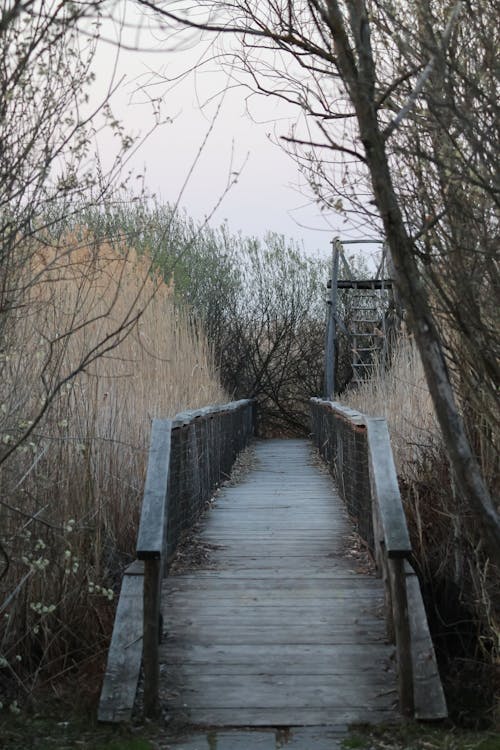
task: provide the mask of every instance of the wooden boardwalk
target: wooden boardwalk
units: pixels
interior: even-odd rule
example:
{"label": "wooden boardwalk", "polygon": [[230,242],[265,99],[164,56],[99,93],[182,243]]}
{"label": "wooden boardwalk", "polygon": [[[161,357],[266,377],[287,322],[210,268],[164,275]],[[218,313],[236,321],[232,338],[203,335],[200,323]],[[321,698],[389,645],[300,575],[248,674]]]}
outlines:
{"label": "wooden boardwalk", "polygon": [[204,516],[199,540],[213,546],[208,567],[169,575],[163,583],[164,634],[161,649],[161,702],[168,714],[192,726],[249,727],[339,726],[354,722],[394,721],[399,718],[392,646],[386,644],[382,582],[369,572],[358,572],[359,562],[348,554],[352,528],[329,475],[316,460],[306,440],[269,440],[256,444],[254,465],[238,484],[223,487],[215,506]]}

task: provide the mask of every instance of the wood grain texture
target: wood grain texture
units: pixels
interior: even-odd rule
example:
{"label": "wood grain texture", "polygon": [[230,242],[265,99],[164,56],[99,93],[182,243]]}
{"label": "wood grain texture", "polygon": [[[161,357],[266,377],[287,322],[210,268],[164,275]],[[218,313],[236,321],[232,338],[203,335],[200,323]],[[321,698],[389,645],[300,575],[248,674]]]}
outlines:
{"label": "wood grain texture", "polygon": [[446,718],[448,714],[446,701],[438,669],[433,643],[430,635],[425,608],[418,579],[411,566],[406,563],[406,582],[411,634],[414,688],[415,718],[422,720],[436,720]]}
{"label": "wood grain texture", "polygon": [[167,419],[154,419],[151,432],[151,439],[146,480],[137,543],[137,555],[138,559],[155,558],[160,558],[163,552],[167,519],[167,497],[169,473],[172,421]]}
{"label": "wood grain texture", "polygon": [[112,639],[108,654],[107,666],[101,694],[98,712],[98,720],[104,722],[117,722],[130,720],[135,698],[140,669],[143,644],[142,640],[143,620],[143,577],[137,572],[137,566],[131,566],[131,574],[124,574],[115,620]]}
{"label": "wood grain texture", "polygon": [[384,599],[382,582],[367,571],[352,549],[352,528],[328,474],[317,462],[305,440],[270,440],[257,444],[255,465],[238,485],[225,487],[217,499],[216,507],[205,516],[199,536],[200,542],[212,544],[207,567],[171,575],[163,584],[164,634],[160,649],[161,661],[160,693],[164,710],[193,726],[309,726],[397,719],[397,691],[392,648],[386,642],[382,608]]}
{"label": "wood grain texture", "polygon": [[386,419],[368,418],[366,421],[368,433],[368,449],[373,501],[377,503],[378,512],[382,528],[386,552],[389,557],[407,557],[411,551],[411,547],[405,514],[401,500],[396,470],[393,457]]}

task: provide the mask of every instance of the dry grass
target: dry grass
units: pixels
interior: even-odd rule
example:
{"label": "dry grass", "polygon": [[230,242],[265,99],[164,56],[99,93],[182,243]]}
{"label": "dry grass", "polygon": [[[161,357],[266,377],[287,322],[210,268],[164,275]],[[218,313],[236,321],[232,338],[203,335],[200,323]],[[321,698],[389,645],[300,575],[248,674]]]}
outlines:
{"label": "dry grass", "polygon": [[[495,709],[495,690],[499,689],[497,668],[500,655],[500,633],[498,608],[500,599],[499,577],[483,554],[478,526],[465,499],[455,488],[417,349],[412,340],[404,337],[399,342],[391,367],[388,371],[381,371],[363,385],[348,393],[344,400],[347,405],[370,416],[382,416],[387,419],[413,546],[422,579],[428,595],[428,609],[434,622],[434,633],[443,656],[449,660],[448,683],[450,687],[451,709],[461,712],[461,720],[488,705],[500,720],[500,701]],[[489,454],[477,456],[486,465]]]}
{"label": "dry grass", "polygon": [[[0,541],[10,564],[1,581],[0,603],[2,623],[0,642],[1,675],[8,677],[1,701],[16,708],[12,698],[22,701],[47,679],[87,667],[96,691],[100,686],[93,674],[101,669],[122,568],[133,552],[144,477],[151,417],[172,415],[183,409],[228,400],[221,389],[208,344],[186,311],[174,305],[172,289],[152,275],[146,261],[129,252],[120,254],[106,246],[68,249],[69,239],[63,253],[46,254],[33,265],[34,284],[10,326],[10,338],[0,360],[0,441],[4,454],[30,429],[34,430],[1,466]],[[50,396],[54,402],[36,423]]]}
{"label": "dry grass", "polygon": [[347,405],[369,416],[385,417],[388,423],[396,465],[400,475],[405,476],[413,463],[419,462],[430,449],[436,449],[441,443],[440,432],[419,354],[414,342],[408,338],[402,338],[395,350],[391,368],[385,371],[380,368],[369,381],[348,393],[344,400]]}

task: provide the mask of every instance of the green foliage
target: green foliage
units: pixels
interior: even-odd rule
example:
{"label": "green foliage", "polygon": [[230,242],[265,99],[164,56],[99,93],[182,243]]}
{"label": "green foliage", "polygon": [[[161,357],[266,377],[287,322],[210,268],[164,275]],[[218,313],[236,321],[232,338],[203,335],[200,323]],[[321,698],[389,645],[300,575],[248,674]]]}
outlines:
{"label": "green foliage", "polygon": [[264,421],[296,431],[306,430],[307,398],[322,391],[322,382],[325,313],[324,286],[328,271],[325,262],[305,255],[300,245],[271,232],[262,240],[230,234],[225,224],[216,229],[198,224],[174,207],[153,202],[121,200],[85,212],[83,225],[74,224],[72,230],[103,238],[118,248],[125,246],[151,259],[154,268],[173,286],[176,297],[188,305],[196,321],[201,321],[215,352],[223,385],[234,396],[255,396],[260,399]]}

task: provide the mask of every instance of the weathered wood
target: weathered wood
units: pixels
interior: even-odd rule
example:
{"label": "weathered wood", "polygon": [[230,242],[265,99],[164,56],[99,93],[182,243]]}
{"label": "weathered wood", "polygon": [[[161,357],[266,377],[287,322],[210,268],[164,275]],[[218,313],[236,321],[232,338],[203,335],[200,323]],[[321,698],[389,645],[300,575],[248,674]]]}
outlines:
{"label": "weathered wood", "polygon": [[411,636],[408,607],[405,566],[405,561],[401,558],[391,558],[389,562],[389,573],[391,584],[391,598],[393,610],[393,618],[397,656],[398,680],[400,710],[404,716],[413,716],[414,708],[413,666]]}
{"label": "weathered wood", "polygon": [[[253,709],[262,707],[282,709],[323,708],[333,711],[337,708],[354,708],[363,709],[366,705],[372,709],[387,710],[388,699],[385,693],[387,682],[380,681],[373,683],[360,680],[348,681],[344,675],[332,676],[327,680],[325,675],[320,676],[312,674],[307,675],[283,674],[251,674],[244,672],[238,675],[227,675],[209,674],[200,669],[198,674],[194,674],[189,690],[189,699],[186,692],[171,696],[169,703],[174,707],[183,707],[187,701],[189,710],[210,707],[218,708]],[[287,726],[295,726],[295,721],[291,713]],[[182,672],[183,679],[187,679],[188,675]],[[328,718],[325,711],[324,722]],[[393,700],[396,696],[395,686]]]}
{"label": "weathered wood", "polygon": [[151,434],[151,441],[143,502],[137,544],[137,555],[139,559],[159,558],[163,552],[168,512],[167,501],[172,421],[168,419],[154,419]]}
{"label": "weathered wood", "polygon": [[[293,726],[328,726],[333,723],[348,724],[359,723],[362,715],[363,723],[372,724],[380,723],[384,724],[398,722],[398,713],[391,709],[380,709],[357,705],[356,707],[339,706],[312,708],[302,707],[286,708],[262,706],[258,707],[250,707],[242,706],[237,708],[199,707],[190,709],[188,705],[178,708],[178,718],[193,726],[227,727],[244,725],[248,727]],[[306,746],[299,750],[305,750]]]}
{"label": "weathered wood", "polygon": [[[160,654],[168,668],[162,671],[160,691],[164,696],[166,710],[195,725],[206,722],[255,726],[337,721],[337,714],[352,721],[370,720],[381,707],[378,717],[394,718],[393,705],[397,694],[391,648],[385,643],[385,625],[380,614],[384,596],[380,580],[369,574],[356,574],[357,561],[346,557],[346,542],[351,528],[328,474],[315,465],[305,441],[272,441],[257,445],[255,465],[238,486],[224,488],[217,500],[217,508],[205,517],[199,540],[218,545],[208,553],[210,568],[172,575],[163,583],[164,636]],[[296,501],[288,503],[288,497],[295,494]]]}
{"label": "weathered wood", "polygon": [[410,554],[411,548],[406,519],[401,499],[386,420],[382,419],[368,418],[367,420],[370,479],[372,490],[372,502],[376,502],[382,531],[386,554],[390,557],[405,557]]}
{"label": "weathered wood", "polygon": [[318,644],[226,644],[220,645],[212,644],[186,643],[182,645],[172,641],[160,645],[161,662],[167,664],[173,675],[178,670],[185,674],[207,667],[207,672],[213,674],[241,674],[243,666],[246,674],[261,674],[263,659],[269,674],[299,674],[327,675],[331,674],[357,676],[377,668],[380,679],[386,682],[388,672],[393,677],[387,644],[357,643],[346,649],[344,645]]}
{"label": "weathered wood", "polygon": [[[372,290],[380,290],[392,288],[392,279],[374,279],[352,280],[346,279],[342,280],[338,279],[337,282],[337,289],[349,289]],[[331,289],[331,278],[327,283],[327,288]]]}
{"label": "weathered wood", "polygon": [[144,562],[140,560],[135,560],[128,565],[125,571],[124,575],[135,575],[144,576]]}
{"label": "weathered wood", "polygon": [[324,394],[326,398],[333,398],[335,390],[335,380],[336,332],[337,302],[338,290],[337,286],[339,262],[339,257],[342,252],[342,247],[339,239],[337,238],[332,241],[332,276],[333,282],[330,287],[330,294],[326,340],[324,378],[325,390]]}
{"label": "weathered wood", "polygon": [[144,672],[144,712],[146,717],[151,718],[157,716],[159,708],[158,697],[159,671],[160,610],[160,588],[162,573],[162,565],[161,558],[147,558],[145,562],[144,585],[144,650],[143,654]]}
{"label": "weathered wood", "polygon": [[263,731],[249,730],[239,730],[219,731],[214,730],[204,731],[169,743],[170,750],[275,750],[286,745],[286,750],[342,750],[343,742],[347,733],[347,726],[341,724],[334,727],[269,729]]}
{"label": "weathered wood", "polygon": [[142,607],[143,603],[143,578],[133,568],[134,573],[124,575],[116,613],[112,638],[108,653],[107,665],[98,708],[98,720],[104,722],[129,721],[133,709],[141,664],[143,619]]}
{"label": "weathered wood", "polygon": [[236,401],[231,402],[221,405],[212,405],[193,410],[188,410],[176,414],[172,422],[172,427],[175,428],[181,427],[189,424],[197,418],[204,418],[216,414],[233,412],[245,407],[246,406],[252,406],[253,409],[254,399],[241,399]]}
{"label": "weathered wood", "polygon": [[415,717],[422,720],[434,720],[446,718],[448,714],[446,701],[438,669],[434,648],[430,634],[423,600],[418,579],[411,566],[406,563],[406,584],[410,625],[412,649],[413,680],[415,711]]}
{"label": "weathered wood", "polygon": [[[122,646],[123,632],[128,632],[123,624],[124,612],[141,637],[140,650],[144,650],[144,703],[146,716],[153,716],[157,713],[158,703],[160,612],[161,578],[168,562],[167,535],[169,519],[168,492],[171,481],[170,466],[172,443],[172,429],[191,425],[191,458],[193,466],[175,466],[177,470],[188,472],[197,467],[202,475],[197,475],[189,488],[188,499],[193,507],[182,508],[182,517],[175,517],[175,544],[184,529],[198,514],[203,501],[219,479],[223,464],[224,470],[228,470],[228,458],[232,460],[249,435],[252,423],[251,412],[255,405],[250,399],[179,414],[174,420],[164,419],[153,419],[148,465],[137,545],[138,561],[129,566],[123,585],[123,593],[118,607],[101,704],[101,720],[120,720],[130,709],[121,697],[120,690],[136,693],[126,686],[132,680],[124,674]],[[214,428],[215,419],[233,413],[245,408],[244,423],[229,419],[229,443],[234,449],[233,455],[221,456],[220,437]],[[141,602],[131,611],[129,591],[140,591]],[[140,654],[135,653],[129,668],[138,677]],[[198,453],[198,427],[202,436],[201,452]]]}

